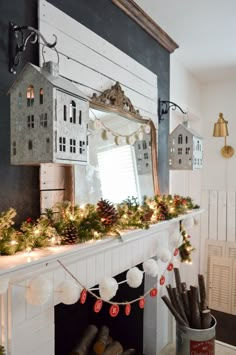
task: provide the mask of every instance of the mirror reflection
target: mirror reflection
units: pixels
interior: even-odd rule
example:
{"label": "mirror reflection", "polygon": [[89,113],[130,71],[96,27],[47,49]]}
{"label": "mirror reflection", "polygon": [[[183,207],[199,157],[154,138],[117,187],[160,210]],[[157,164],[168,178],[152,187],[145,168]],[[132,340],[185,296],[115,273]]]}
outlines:
{"label": "mirror reflection", "polygon": [[108,112],[91,108],[90,111],[90,120],[88,130],[88,164],[83,166],[79,165],[74,167],[75,204],[81,204],[89,203],[96,204],[101,198],[107,199],[113,203],[119,203],[131,196],[138,198],[140,204],[145,196],[154,196],[152,167],[151,130],[149,122],[138,122],[130,118],[125,118],[114,112]]}

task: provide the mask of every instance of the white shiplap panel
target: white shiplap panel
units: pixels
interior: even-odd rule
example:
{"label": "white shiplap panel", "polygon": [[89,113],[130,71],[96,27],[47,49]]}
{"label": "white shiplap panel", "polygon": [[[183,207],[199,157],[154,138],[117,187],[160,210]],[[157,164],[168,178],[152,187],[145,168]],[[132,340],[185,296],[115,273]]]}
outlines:
{"label": "white shiplap panel", "polygon": [[119,274],[120,270],[120,264],[119,253],[119,249],[117,248],[112,251],[112,264],[111,268],[112,272],[112,276],[117,276],[115,275]]}
{"label": "white shiplap panel", "polygon": [[[58,30],[44,22],[42,22],[41,25],[42,32],[47,34],[51,33],[56,35],[58,39],[57,49],[59,53],[60,53],[71,60],[81,64],[89,68],[98,73],[100,73],[113,80],[118,80],[121,84],[126,86],[138,92],[142,88],[141,94],[154,101],[157,102],[157,93],[156,86],[154,87],[135,74],[128,71],[121,67],[120,63],[116,63],[105,57],[97,52],[94,51],[94,49],[82,44],[74,38],[69,35],[64,33],[62,30]],[[102,86],[97,88],[98,90],[102,91]],[[79,73],[75,73],[75,80],[77,80],[76,77]]]}
{"label": "white shiplap panel", "polygon": [[[89,68],[79,63],[69,59],[64,56],[60,56],[60,75],[83,85],[77,85],[84,93],[83,87],[87,86],[94,89],[95,92],[97,90],[101,92],[111,87],[115,82],[116,80],[119,81],[118,77],[115,74],[115,79],[113,80],[102,74],[94,71]],[[157,102],[154,101],[136,91],[132,90],[128,87],[122,86],[124,90],[127,97],[128,96],[136,109],[143,109],[153,114],[157,113]],[[47,61],[49,60],[53,60],[55,61],[54,57],[55,55],[51,49],[45,56]]]}
{"label": "white shiplap panel", "polygon": [[218,205],[218,209],[217,213],[218,219],[217,217],[218,228],[217,226],[218,232],[218,240],[226,240],[227,227],[227,223],[226,216],[227,218],[226,205],[226,191],[218,191],[218,202],[217,200]]}
{"label": "white shiplap panel", "polygon": [[[145,78],[146,83],[147,82],[154,87],[157,87],[157,79],[156,75],[133,59],[90,30],[58,9],[44,0],[39,0],[39,28],[41,31],[42,22],[49,24],[53,27],[58,30],[62,30],[63,26],[63,32],[67,34],[71,37],[82,43],[115,63],[119,63],[121,67],[139,77]],[[47,39],[50,41],[51,36]],[[58,38],[58,42],[61,40]],[[47,33],[42,33],[45,35]]]}
{"label": "white shiplap panel", "polygon": [[213,190],[209,192],[209,239],[213,240],[217,240],[217,236],[218,220],[218,214],[217,216],[218,208],[217,209],[218,201],[218,192],[214,190]]}
{"label": "white shiplap panel", "polygon": [[236,206],[235,208],[236,200],[235,191],[228,191],[227,194],[227,241],[232,242],[236,242]]}

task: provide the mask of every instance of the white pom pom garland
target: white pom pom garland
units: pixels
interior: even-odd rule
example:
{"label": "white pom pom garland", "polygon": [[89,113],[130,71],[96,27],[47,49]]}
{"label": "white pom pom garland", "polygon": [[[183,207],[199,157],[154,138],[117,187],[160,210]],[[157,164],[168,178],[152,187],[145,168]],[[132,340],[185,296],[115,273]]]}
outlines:
{"label": "white pom pom garland", "polygon": [[136,267],[134,267],[129,270],[128,271],[126,275],[127,282],[130,287],[135,288],[139,287],[141,285],[143,278],[143,272]]}
{"label": "white pom pom garland", "polygon": [[72,280],[65,280],[59,284],[57,291],[59,292],[59,298],[61,302],[68,305],[73,304],[77,302],[80,296],[81,291],[82,291],[81,287]]}
{"label": "white pom pom garland", "polygon": [[143,269],[146,274],[152,276],[152,277],[156,277],[158,274],[159,268],[157,263],[156,260],[153,259],[149,259],[143,262]]}
{"label": "white pom pom garland", "polygon": [[163,262],[165,262],[163,263],[169,262],[170,258],[171,260],[171,255],[170,251],[166,248],[158,248],[157,251],[157,255],[158,259],[159,259]]}
{"label": "white pom pom garland", "polygon": [[0,280],[0,294],[3,294],[8,290],[9,280],[7,277],[1,277]]}
{"label": "white pom pom garland", "polygon": [[189,229],[193,227],[194,225],[194,219],[193,217],[189,217],[185,219],[182,221],[182,223],[184,228]]}
{"label": "white pom pom garland", "polygon": [[171,235],[171,241],[173,246],[178,246],[182,236],[179,230],[177,228]]}
{"label": "white pom pom garland", "polygon": [[118,289],[118,285],[117,281],[113,278],[109,277],[105,277],[101,282],[99,285],[99,292],[100,296],[103,300],[108,301],[115,296]]}
{"label": "white pom pom garland", "polygon": [[48,300],[52,293],[52,284],[50,280],[44,276],[39,276],[34,279],[31,280],[26,290],[26,294],[25,295],[27,302],[33,305],[41,305],[45,304]]}

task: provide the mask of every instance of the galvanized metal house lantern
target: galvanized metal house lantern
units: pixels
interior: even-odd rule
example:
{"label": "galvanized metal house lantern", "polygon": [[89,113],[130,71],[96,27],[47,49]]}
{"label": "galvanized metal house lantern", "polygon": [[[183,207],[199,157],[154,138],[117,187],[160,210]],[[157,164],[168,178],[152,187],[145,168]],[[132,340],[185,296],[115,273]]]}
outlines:
{"label": "galvanized metal house lantern", "polygon": [[66,164],[85,163],[87,159],[87,130],[89,103],[85,95],[74,85],[69,81],[59,76],[57,63],[48,62],[41,68],[29,63],[27,64],[9,91],[10,95],[11,113],[11,164],[18,165],[36,165],[42,163],[55,163]]}
{"label": "galvanized metal house lantern", "polygon": [[170,132],[168,145],[169,153],[169,169],[174,170],[192,170],[199,169],[203,167],[203,141],[199,134],[187,127],[187,122],[183,124],[179,124],[171,133]]}

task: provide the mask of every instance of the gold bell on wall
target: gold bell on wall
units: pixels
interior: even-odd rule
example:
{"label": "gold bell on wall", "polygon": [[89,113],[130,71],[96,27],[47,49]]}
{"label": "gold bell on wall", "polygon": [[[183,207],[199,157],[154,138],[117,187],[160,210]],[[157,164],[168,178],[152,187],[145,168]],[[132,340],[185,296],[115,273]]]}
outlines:
{"label": "gold bell on wall", "polygon": [[224,137],[225,139],[225,144],[223,148],[221,149],[221,153],[223,157],[228,158],[232,157],[234,153],[234,148],[228,145],[227,146],[226,137],[229,135],[228,130],[228,121],[225,120],[223,116],[223,113],[219,113],[219,117],[217,121],[214,125],[213,136],[216,137]]}

